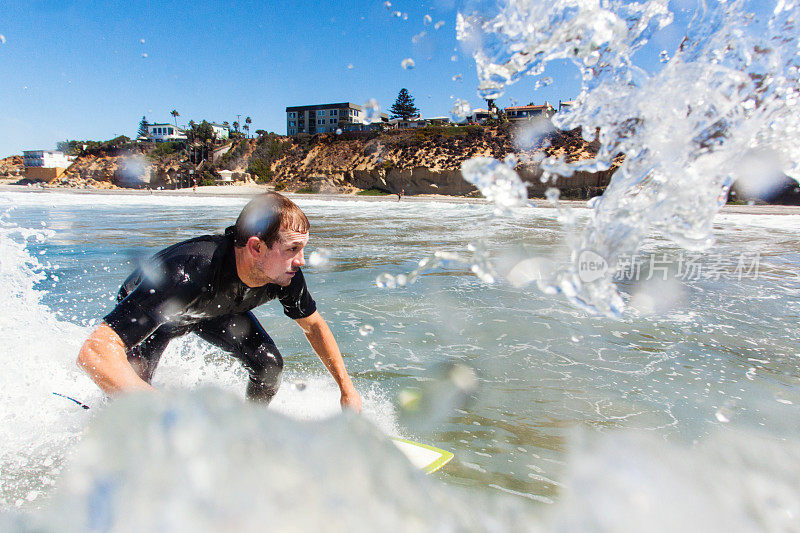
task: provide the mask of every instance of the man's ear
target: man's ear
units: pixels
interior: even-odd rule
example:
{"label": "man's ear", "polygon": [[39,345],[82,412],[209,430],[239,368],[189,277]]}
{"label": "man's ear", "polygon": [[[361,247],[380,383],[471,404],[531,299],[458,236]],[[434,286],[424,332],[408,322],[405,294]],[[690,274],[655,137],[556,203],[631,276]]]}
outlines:
{"label": "man's ear", "polygon": [[263,252],[263,247],[265,247],[265,243],[260,239],[256,236],[251,236],[246,243],[246,248],[254,255],[258,255]]}

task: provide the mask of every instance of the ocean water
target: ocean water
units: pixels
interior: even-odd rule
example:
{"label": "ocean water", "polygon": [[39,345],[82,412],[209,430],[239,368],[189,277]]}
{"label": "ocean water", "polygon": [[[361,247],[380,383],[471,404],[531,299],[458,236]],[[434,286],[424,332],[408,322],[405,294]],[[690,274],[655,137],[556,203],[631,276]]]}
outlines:
{"label": "ocean water", "polygon": [[[0,193],[0,304],[0,427],[0,525],[8,529],[115,530],[311,529],[479,531],[562,530],[797,530],[800,517],[800,359],[797,324],[800,313],[800,216],[718,215],[713,225],[714,247],[694,256],[654,232],[631,261],[642,266],[638,275],[616,281],[627,310],[620,318],[591,314],[559,294],[542,293],[534,279],[570,260],[574,232],[564,227],[557,210],[524,205],[498,214],[491,205],[414,202],[323,201],[304,196],[294,197],[313,223],[308,251],[321,258],[304,268],[311,292],[339,342],[349,370],[365,400],[363,417],[339,415],[337,389],[297,328],[273,301],[255,312],[282,351],[286,364],[282,389],[268,410],[244,403],[245,374],[235,361],[190,335],[168,348],[153,382],[167,394],[107,402],[73,363],[83,340],[111,306],[119,285],[140,260],[169,244],[201,234],[220,231],[234,221],[246,198]],[[415,471],[387,444],[387,435],[399,435],[454,451],[456,459],[430,478]],[[64,393],[94,406],[88,412],[51,393]],[[569,214],[579,223],[588,220],[589,209]],[[375,283],[388,277],[412,283]]]}

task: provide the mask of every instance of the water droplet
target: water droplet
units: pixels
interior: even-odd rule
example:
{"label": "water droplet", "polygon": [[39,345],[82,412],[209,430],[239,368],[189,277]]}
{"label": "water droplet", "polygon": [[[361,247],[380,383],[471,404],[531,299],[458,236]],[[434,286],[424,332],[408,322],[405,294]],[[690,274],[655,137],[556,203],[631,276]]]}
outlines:
{"label": "water droplet", "polygon": [[366,124],[370,124],[374,122],[378,122],[381,120],[380,115],[380,107],[377,100],[373,98],[369,100],[362,106],[363,114],[361,118],[362,123]]}
{"label": "water droplet", "polygon": [[374,327],[368,324],[363,324],[359,329],[359,334],[362,336],[366,336],[374,332]]}
{"label": "water droplet", "polygon": [[659,58],[661,63],[666,63],[670,60],[670,56],[666,50],[662,50],[660,53]]}
{"label": "water droplet", "polygon": [[394,277],[390,274],[386,273],[381,273],[376,279],[376,285],[380,288],[387,288],[392,289],[397,287],[396,282]]}
{"label": "water droplet", "polygon": [[148,54],[147,53],[143,53],[142,56],[142,58],[147,58],[148,56]]}
{"label": "water droplet", "polygon": [[[324,248],[318,248],[310,253],[308,259],[309,265],[316,267],[321,267],[327,265],[329,261],[330,255],[330,251]],[[341,132],[341,130],[337,130],[337,134]]]}
{"label": "water droplet", "polygon": [[411,58],[407,58],[403,60],[402,60],[401,64],[402,68],[407,70],[412,69],[414,68],[415,64],[414,60]]}
{"label": "water droplet", "polygon": [[432,18],[431,16],[426,14],[423,18],[423,23],[426,25],[430,25],[432,22]]}
{"label": "water droplet", "polygon": [[445,22],[443,21],[438,21],[434,26],[435,29],[437,30],[441,28],[441,27],[445,25]]}
{"label": "water droplet", "polygon": [[458,58],[456,55],[452,55],[450,59],[453,62],[457,62]]}
{"label": "water droplet", "polygon": [[417,44],[419,43],[421,39],[425,37],[426,33],[427,32],[423,31],[422,32],[413,36],[411,40],[413,44]]}
{"label": "water droplet", "polygon": [[354,65],[351,63],[350,62],[347,66],[347,69],[350,70],[354,69]]}
{"label": "water droplet", "polygon": [[386,9],[388,10],[390,9],[392,5],[391,2],[387,1],[386,0],[383,4]]}
{"label": "water droplet", "polygon": [[560,197],[560,189],[553,187],[551,187],[546,190],[545,195],[546,199],[555,206],[557,204]]}
{"label": "water droplet", "polygon": [[0,35],[0,44],[5,44],[6,40],[5,36],[1,34]]}
{"label": "water droplet", "polygon": [[146,42],[144,38],[142,38],[141,40],[140,38],[140,43],[142,44],[146,44],[144,43]]}
{"label": "water droplet", "polygon": [[341,135],[342,133],[342,129],[338,128],[337,128],[335,132],[336,135]]}
{"label": "water droplet", "polygon": [[298,380],[294,382],[293,381],[292,386],[293,388],[298,391],[304,391],[307,387],[306,383]]}
{"label": "water droplet", "polygon": [[454,106],[451,110],[450,113],[454,121],[458,122],[462,122],[468,118],[472,111],[471,107],[468,101],[460,99],[456,99]]}
{"label": "water droplet", "polygon": [[452,81],[460,82],[463,81],[463,75],[459,73],[459,74],[454,75],[451,79],[452,79]]}

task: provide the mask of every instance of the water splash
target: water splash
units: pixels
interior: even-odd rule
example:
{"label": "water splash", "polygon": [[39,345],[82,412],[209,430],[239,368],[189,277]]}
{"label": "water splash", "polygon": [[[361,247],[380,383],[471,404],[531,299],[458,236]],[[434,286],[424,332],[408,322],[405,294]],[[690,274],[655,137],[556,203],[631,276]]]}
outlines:
{"label": "water splash", "polygon": [[[747,8],[758,4],[741,1],[708,3],[708,10],[698,11],[679,47],[659,70],[649,73],[635,65],[634,54],[673,19],[666,0],[651,0],[643,3],[558,1],[530,2],[509,1],[492,17],[480,14],[458,15],[458,36],[473,52],[480,82],[479,93],[484,98],[499,98],[507,85],[517,82],[523,75],[540,75],[549,61],[569,58],[581,73],[582,90],[573,108],[552,118],[555,125],[563,129],[581,128],[586,141],[598,136],[601,145],[596,158],[569,163],[560,158],[547,158],[540,163],[546,175],[570,176],[577,171],[595,172],[612,168],[619,153],[625,156],[602,198],[595,203],[590,221],[573,247],[573,260],[581,249],[592,250],[614,266],[621,255],[634,253],[645,238],[654,230],[686,249],[702,250],[712,246],[712,220],[723,204],[734,181],[753,175],[752,168],[772,168],[797,180],[800,176],[800,130],[796,120],[800,107],[800,5],[795,1],[778,1],[765,20],[750,14]],[[580,305],[595,312],[616,316],[625,308],[609,275],[588,284],[579,281],[575,261],[559,274],[555,288]]]}
{"label": "water splash", "polygon": [[514,169],[517,160],[513,157],[502,162],[488,157],[477,157],[463,162],[461,170],[465,180],[475,185],[486,198],[491,201],[500,209],[506,209],[527,204],[527,188]]}

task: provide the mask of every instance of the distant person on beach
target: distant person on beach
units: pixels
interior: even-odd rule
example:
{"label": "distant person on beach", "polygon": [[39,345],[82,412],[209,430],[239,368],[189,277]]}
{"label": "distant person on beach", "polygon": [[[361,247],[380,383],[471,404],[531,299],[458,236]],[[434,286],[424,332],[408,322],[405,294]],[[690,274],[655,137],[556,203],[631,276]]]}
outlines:
{"label": "distant person on beach", "polygon": [[305,264],[304,250],[309,238],[309,221],[297,205],[278,193],[271,192],[257,196],[244,207],[234,226],[228,227],[223,235],[206,235],[178,243],[158,252],[124,281],[117,297],[118,304],[83,344],[77,362],[107,395],[138,390],[155,390],[150,384],[161,355],[171,340],[191,332],[227,352],[240,361],[250,374],[246,394],[248,399],[269,404],[278,390],[283,364],[282,357],[273,341],[252,313],[252,309],[272,299],[279,299],[286,315],[298,323],[313,348],[339,386],[341,407],[361,411],[361,397],[352,384],[336,341],[308,291],[301,268]]}

